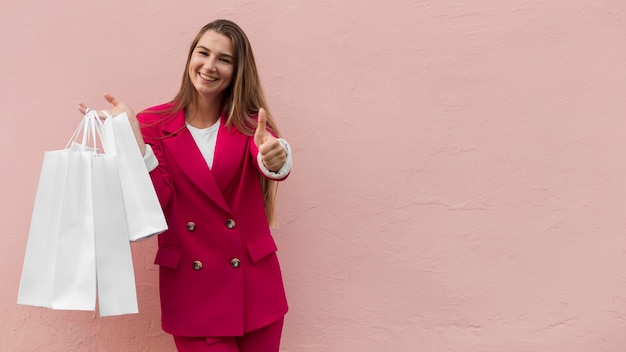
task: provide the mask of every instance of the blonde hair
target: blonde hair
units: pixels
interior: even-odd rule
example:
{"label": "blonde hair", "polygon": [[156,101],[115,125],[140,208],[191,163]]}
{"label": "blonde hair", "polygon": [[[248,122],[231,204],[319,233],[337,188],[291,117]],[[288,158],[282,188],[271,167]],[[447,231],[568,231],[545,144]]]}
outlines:
{"label": "blonde hair", "polygon": [[[231,21],[222,19],[218,19],[202,27],[192,42],[189,52],[179,91],[171,102],[171,108],[159,112],[166,119],[173,116],[179,112],[197,104],[199,96],[188,74],[191,56],[201,37],[209,30],[226,36],[232,41],[234,60],[234,70],[231,84],[223,94],[222,109],[227,118],[224,124],[228,127],[234,126],[245,135],[253,136],[258,122],[252,117],[256,115],[260,108],[264,108],[267,118],[267,126],[276,137],[280,136],[276,123],[271,114],[263,91],[251,46],[246,34],[238,25]],[[277,182],[260,176],[260,181],[263,193],[266,216],[270,225],[276,225],[275,210],[275,203],[277,187]]]}

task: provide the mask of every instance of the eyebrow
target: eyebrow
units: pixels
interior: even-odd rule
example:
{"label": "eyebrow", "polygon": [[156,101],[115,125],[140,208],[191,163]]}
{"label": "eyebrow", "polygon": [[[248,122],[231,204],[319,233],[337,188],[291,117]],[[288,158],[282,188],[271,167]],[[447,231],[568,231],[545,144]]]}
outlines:
{"label": "eyebrow", "polygon": [[[211,52],[211,50],[206,47],[199,45],[193,50],[195,50],[199,49]],[[224,53],[220,53],[219,56],[225,57],[234,58],[232,55]]]}

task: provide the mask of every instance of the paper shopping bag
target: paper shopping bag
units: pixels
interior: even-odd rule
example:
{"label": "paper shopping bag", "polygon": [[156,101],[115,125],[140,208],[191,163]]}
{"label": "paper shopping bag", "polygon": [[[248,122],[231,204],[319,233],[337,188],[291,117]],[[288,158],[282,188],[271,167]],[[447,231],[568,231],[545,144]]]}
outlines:
{"label": "paper shopping bag", "polygon": [[65,177],[67,172],[68,154],[56,152],[45,152],[41,169],[33,210],[18,295],[18,304],[22,304],[47,307],[51,308],[56,258],[56,252],[60,219],[66,183]]}
{"label": "paper shopping bag", "polygon": [[58,154],[67,154],[68,162],[63,198],[62,208],[59,221],[52,303],[52,309],[95,310],[96,281],[96,270],[93,216],[93,203],[91,189],[92,185],[91,178],[91,159],[94,152],[86,151],[62,151]]}
{"label": "paper shopping bag", "polygon": [[18,303],[56,309],[95,310],[96,276],[93,221],[89,214],[93,212],[91,193],[91,152],[72,151],[68,149],[45,152],[31,223],[18,295]]}
{"label": "paper shopping bag", "polygon": [[95,241],[98,302],[100,316],[107,316],[134,313],[138,312],[134,273],[122,196],[122,192],[118,170],[117,158],[113,155],[107,155],[92,159],[92,170]]}
{"label": "paper shopping bag", "polygon": [[107,144],[117,155],[126,217],[129,235],[129,239],[133,241],[149,237],[167,230],[167,224],[153,185],[138,146],[126,113],[113,117],[108,117],[104,123],[104,139],[107,140]]}
{"label": "paper shopping bag", "polygon": [[[94,310],[98,291],[101,316],[133,313],[137,313],[137,302],[134,281],[134,276],[117,161],[114,153],[98,153],[96,139],[101,133],[102,125],[95,112],[87,113],[65,149],[45,152],[33,212],[18,295],[18,304],[34,305],[56,309],[85,310]],[[82,141],[75,140],[80,134],[82,130]],[[106,142],[101,140],[106,152]]]}

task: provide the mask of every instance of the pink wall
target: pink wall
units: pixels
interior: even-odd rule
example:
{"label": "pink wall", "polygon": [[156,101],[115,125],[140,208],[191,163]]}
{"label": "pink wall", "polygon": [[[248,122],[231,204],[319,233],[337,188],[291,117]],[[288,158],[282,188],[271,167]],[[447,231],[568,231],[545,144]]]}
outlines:
{"label": "pink wall", "polygon": [[155,240],[133,244],[141,314],[101,319],[89,312],[65,312],[20,306],[15,303],[36,184],[44,150],[62,148],[80,118],[75,107],[81,99],[94,106],[103,106],[101,94],[110,91],[139,109],[170,99],[177,89],[189,43],[201,25],[221,16],[237,21],[251,37],[271,106],[295,151],[296,165],[290,180],[281,188],[279,209],[281,226],[276,232],[291,307],[284,333],[283,351],[522,351],[626,351],[626,138],[626,2],[621,0],[361,1],[110,1],[97,5],[75,0],[63,1],[4,1],[0,13],[0,89],[5,125],[0,131],[2,205],[0,215],[5,229],[0,235],[0,351],[172,351],[171,339],[160,330],[157,291],[157,269],[152,264]]}

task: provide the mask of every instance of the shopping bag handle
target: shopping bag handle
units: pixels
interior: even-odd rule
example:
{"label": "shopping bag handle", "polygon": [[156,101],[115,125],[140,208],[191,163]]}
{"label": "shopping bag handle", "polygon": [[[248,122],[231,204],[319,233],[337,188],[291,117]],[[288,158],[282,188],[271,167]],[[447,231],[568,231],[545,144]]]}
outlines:
{"label": "shopping bag handle", "polygon": [[102,135],[103,124],[98,115],[97,111],[87,108],[84,116],[81,122],[76,129],[74,133],[66,145],[65,149],[69,149],[73,142],[79,142],[77,141],[80,137],[80,150],[84,151],[90,148],[96,153],[98,148],[97,144],[98,138],[103,144],[104,142]]}
{"label": "shopping bag handle", "polygon": [[114,139],[111,133],[111,129],[108,127],[114,117],[105,110],[101,110],[98,112],[98,116],[103,115],[105,116],[104,123],[100,120],[98,121],[102,124],[102,128],[99,130],[102,132],[101,139],[102,145],[104,149],[104,153],[112,155],[116,153],[116,148]]}

